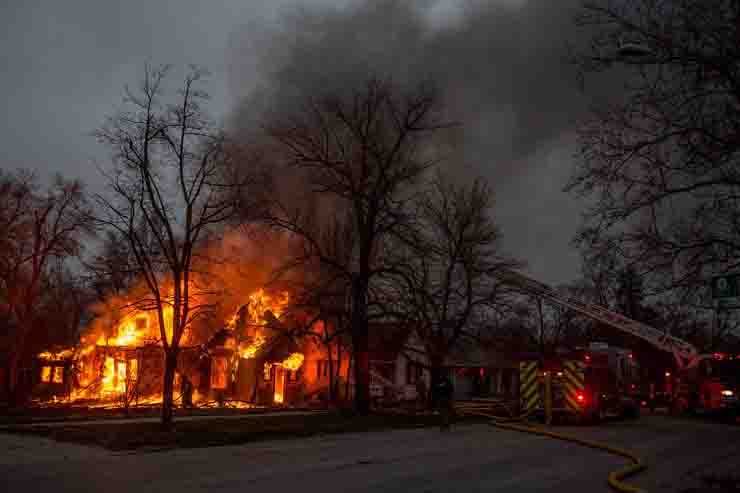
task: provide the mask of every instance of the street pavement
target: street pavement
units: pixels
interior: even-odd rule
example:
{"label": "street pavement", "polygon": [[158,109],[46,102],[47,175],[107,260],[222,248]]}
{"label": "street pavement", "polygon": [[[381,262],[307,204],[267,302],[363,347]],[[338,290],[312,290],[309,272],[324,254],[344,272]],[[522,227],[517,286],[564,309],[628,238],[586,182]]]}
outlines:
{"label": "street pavement", "polygon": [[[484,424],[455,426],[449,433],[433,428],[333,435],[220,447],[152,452],[113,452],[28,436],[0,434],[0,491],[23,493],[33,491],[78,492],[194,492],[267,491],[273,493],[292,492],[387,492],[392,493],[473,492],[610,491],[605,480],[609,472],[625,464],[625,460],[599,451],[545,437],[498,429]],[[559,431],[628,448],[646,458],[650,469],[630,482],[652,491],[686,492],[697,486],[702,475],[740,473],[740,427],[652,416],[636,421],[589,427],[555,427]]]}

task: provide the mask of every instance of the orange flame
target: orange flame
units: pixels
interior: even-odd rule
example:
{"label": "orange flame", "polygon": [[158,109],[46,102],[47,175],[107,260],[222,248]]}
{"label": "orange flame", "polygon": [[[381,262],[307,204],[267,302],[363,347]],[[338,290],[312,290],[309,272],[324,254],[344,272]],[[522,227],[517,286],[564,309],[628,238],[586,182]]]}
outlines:
{"label": "orange flame", "polygon": [[[144,295],[134,289],[127,297],[114,297],[99,305],[97,316],[77,348],[56,352],[46,351],[38,355],[40,359],[50,363],[40,369],[43,382],[62,382],[64,368],[54,366],[53,362],[71,359],[74,385],[68,397],[70,401],[89,399],[100,401],[89,405],[107,407],[121,405],[120,397],[130,392],[139,377],[139,372],[152,367],[132,358],[133,349],[152,344],[162,344],[158,313],[154,310],[129,310],[123,318],[119,315],[121,307],[134,305],[131,300]],[[272,319],[267,312],[279,319],[283,316],[290,301],[289,293],[269,294],[262,288],[247,294],[247,304],[244,322],[250,325],[253,336],[239,345],[234,352],[234,358],[254,359],[268,342],[267,326]],[[171,342],[173,335],[173,306],[165,303],[163,314],[166,341]],[[304,356],[296,353],[278,365],[286,370],[300,368]],[[181,343],[190,344],[189,338],[195,338],[194,344],[201,344],[208,337],[206,333],[200,334],[189,330],[183,334]],[[150,395],[136,397],[136,404],[161,402],[161,391]],[[239,310],[227,322],[226,327],[236,333]],[[207,404],[206,396],[195,395],[193,401]],[[195,299],[194,290],[190,289],[190,297]],[[231,340],[233,344],[239,341],[238,336]],[[171,293],[166,302],[172,302]],[[245,403],[243,407],[252,407]]]}
{"label": "orange flame", "polygon": [[280,363],[283,368],[294,371],[298,370],[302,366],[305,356],[301,353],[292,353],[289,357]]}
{"label": "orange flame", "polygon": [[255,357],[260,348],[264,345],[266,341],[265,337],[261,335],[257,335],[252,343],[245,347],[239,350],[239,356],[244,359],[250,359]]}

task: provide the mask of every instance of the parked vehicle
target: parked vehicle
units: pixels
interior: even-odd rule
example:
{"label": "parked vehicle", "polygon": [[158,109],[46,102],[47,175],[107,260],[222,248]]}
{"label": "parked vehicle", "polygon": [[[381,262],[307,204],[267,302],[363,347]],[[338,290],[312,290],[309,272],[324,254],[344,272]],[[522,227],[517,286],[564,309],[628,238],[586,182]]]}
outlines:
{"label": "parked vehicle", "polygon": [[[551,357],[540,359],[530,357],[521,359],[520,396],[521,412],[544,416],[546,408],[546,396],[551,395],[552,414],[555,419],[564,418],[574,418],[580,422],[594,423],[610,418],[638,418],[640,414],[640,403],[637,397],[637,380],[639,376],[638,367],[631,352],[627,350],[593,342],[589,347]],[[546,391],[547,380],[550,381],[551,392]]]}
{"label": "parked vehicle", "polygon": [[[513,271],[507,271],[501,274],[501,279],[525,292],[581,314],[623,333],[628,334],[660,353],[673,356],[667,364],[659,357],[645,357],[640,363],[644,369],[628,389],[617,393],[601,392],[594,394],[594,402],[587,403],[585,392],[582,398],[584,408],[590,407],[600,412],[615,406],[599,403],[610,401],[619,401],[626,395],[651,409],[665,406],[673,412],[691,411],[698,412],[722,412],[736,416],[738,411],[738,357],[718,354],[700,354],[696,347],[682,339],[638,321],[629,318],[601,306],[563,295],[547,285]],[[527,411],[533,395],[531,361],[529,366],[520,368],[520,377],[526,380],[519,390],[528,392],[522,395],[523,409]],[[611,378],[599,377],[599,383],[594,383],[594,388],[611,388],[613,384]],[[592,365],[592,373],[605,372],[603,364],[600,369]],[[563,374],[567,374],[565,361],[579,361],[575,359],[562,361]],[[544,362],[543,373],[550,363]],[[609,371],[613,371],[610,358]]]}

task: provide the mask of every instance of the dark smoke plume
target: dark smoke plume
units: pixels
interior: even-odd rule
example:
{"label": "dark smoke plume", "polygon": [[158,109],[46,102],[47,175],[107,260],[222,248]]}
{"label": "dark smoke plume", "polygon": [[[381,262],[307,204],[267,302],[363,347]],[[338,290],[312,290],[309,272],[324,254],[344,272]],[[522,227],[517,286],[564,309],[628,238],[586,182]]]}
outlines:
{"label": "dark smoke plume", "polygon": [[[450,118],[463,124],[455,139],[455,160],[446,165],[466,176],[482,175],[489,179],[497,196],[497,214],[509,252],[528,262],[530,272],[548,282],[567,282],[578,275],[578,255],[568,246],[579,220],[580,204],[561,190],[572,169],[573,130],[590,102],[578,88],[574,68],[565,63],[567,43],[580,43],[572,21],[577,0],[499,0],[459,2],[447,1],[372,0],[342,8],[306,8],[287,10],[276,27],[248,26],[234,44],[231,85],[244,99],[231,124],[247,133],[265,111],[289,111],[302,95],[314,91],[348,87],[370,76],[389,77],[401,85],[433,80],[442,90]],[[606,85],[596,92],[607,93]]]}

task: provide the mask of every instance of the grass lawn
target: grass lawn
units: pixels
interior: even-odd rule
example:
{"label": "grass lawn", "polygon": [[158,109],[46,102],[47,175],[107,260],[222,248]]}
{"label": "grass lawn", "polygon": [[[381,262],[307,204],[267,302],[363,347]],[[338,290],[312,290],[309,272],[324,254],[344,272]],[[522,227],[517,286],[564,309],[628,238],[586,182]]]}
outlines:
{"label": "grass lawn", "polygon": [[[354,416],[337,412],[303,415],[263,416],[258,418],[232,419],[211,419],[176,421],[173,431],[161,431],[158,423],[107,423],[76,425],[72,422],[66,425],[53,427],[40,424],[31,427],[5,429],[10,432],[44,436],[57,440],[99,446],[112,450],[156,449],[205,447],[238,444],[266,440],[292,438],[334,433],[374,431],[390,429],[439,426],[439,415],[425,415],[375,414],[367,416]],[[477,420],[465,417],[464,422]]]}

